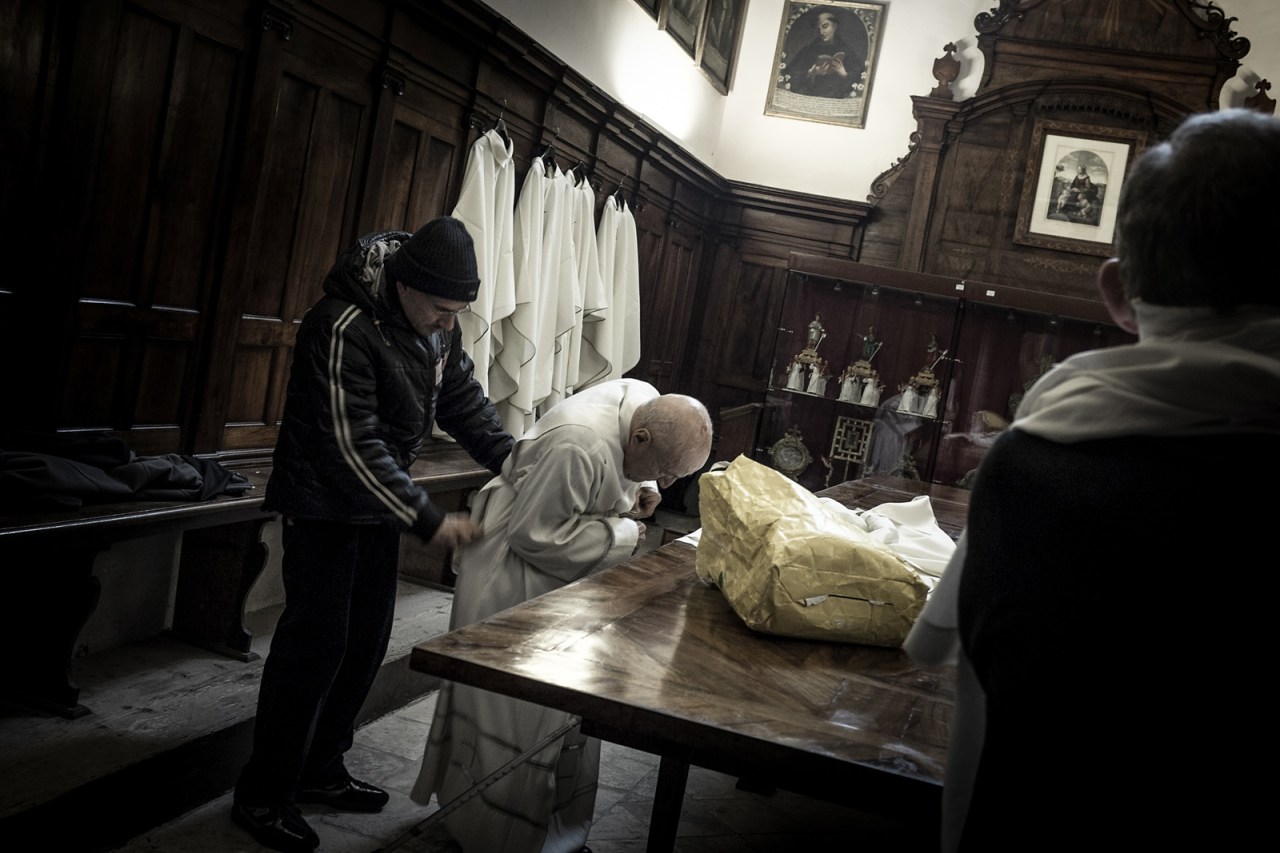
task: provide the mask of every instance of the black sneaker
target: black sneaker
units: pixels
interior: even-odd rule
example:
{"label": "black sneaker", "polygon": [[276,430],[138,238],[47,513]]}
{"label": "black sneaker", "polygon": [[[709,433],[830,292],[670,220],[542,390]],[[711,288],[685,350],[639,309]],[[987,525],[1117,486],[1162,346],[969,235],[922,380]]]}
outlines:
{"label": "black sneaker", "polygon": [[295,800],[300,803],[318,804],[342,811],[375,813],[380,811],[390,799],[387,792],[373,785],[349,777],[344,780],[325,787],[301,787]]}
{"label": "black sneaker", "polygon": [[319,837],[309,826],[296,807],[291,804],[275,807],[262,806],[257,807],[235,801],[232,811],[232,820],[247,831],[262,845],[286,853],[308,853],[319,846]]}

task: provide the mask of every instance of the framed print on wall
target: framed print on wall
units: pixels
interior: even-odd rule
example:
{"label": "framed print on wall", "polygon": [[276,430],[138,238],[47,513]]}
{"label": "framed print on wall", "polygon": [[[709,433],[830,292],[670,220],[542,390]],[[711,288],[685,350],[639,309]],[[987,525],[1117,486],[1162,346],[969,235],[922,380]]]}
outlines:
{"label": "framed print on wall", "polygon": [[1112,253],[1116,213],[1121,187],[1128,167],[1145,144],[1146,132],[1040,119],[1034,125],[1014,236],[1014,243],[1107,257]]}
{"label": "framed print on wall", "polygon": [[700,68],[721,94],[727,94],[731,84],[748,0],[709,0],[701,47],[698,55]]}
{"label": "framed print on wall", "polygon": [[697,59],[698,40],[707,0],[666,0],[659,15],[659,28],[667,31],[690,57]]}
{"label": "framed print on wall", "polygon": [[866,113],[887,6],[881,3],[843,2],[814,3],[785,0],[774,60],[774,73],[766,103],[765,114],[860,128],[865,127]]}

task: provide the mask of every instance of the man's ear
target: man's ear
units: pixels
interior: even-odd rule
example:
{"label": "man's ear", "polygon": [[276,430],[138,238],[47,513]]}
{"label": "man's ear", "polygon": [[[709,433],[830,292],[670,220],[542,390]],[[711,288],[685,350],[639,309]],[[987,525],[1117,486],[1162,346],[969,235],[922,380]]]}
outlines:
{"label": "man's ear", "polygon": [[1105,306],[1115,323],[1121,328],[1133,334],[1138,334],[1138,329],[1132,305],[1124,293],[1123,283],[1120,276],[1118,258],[1110,258],[1101,265],[1098,274],[1098,283]]}
{"label": "man's ear", "polygon": [[632,430],[630,441],[633,445],[642,445],[652,441],[651,433],[647,428],[641,427]]}

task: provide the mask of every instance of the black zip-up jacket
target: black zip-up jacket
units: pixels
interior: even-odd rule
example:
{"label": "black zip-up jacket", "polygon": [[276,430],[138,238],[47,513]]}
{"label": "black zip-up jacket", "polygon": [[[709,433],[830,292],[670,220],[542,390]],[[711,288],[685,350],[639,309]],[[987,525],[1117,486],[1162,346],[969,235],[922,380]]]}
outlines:
{"label": "black zip-up jacket", "polygon": [[391,283],[382,284],[381,259],[411,236],[408,232],[390,231],[367,235],[342,255],[324,280],[325,296],[306,313],[298,329],[286,402],[264,506],[289,518],[396,525],[429,541],[445,517],[407,473],[435,422],[482,465],[497,474],[513,443],[473,373],[473,362],[463,349],[459,327],[422,338],[409,325]]}

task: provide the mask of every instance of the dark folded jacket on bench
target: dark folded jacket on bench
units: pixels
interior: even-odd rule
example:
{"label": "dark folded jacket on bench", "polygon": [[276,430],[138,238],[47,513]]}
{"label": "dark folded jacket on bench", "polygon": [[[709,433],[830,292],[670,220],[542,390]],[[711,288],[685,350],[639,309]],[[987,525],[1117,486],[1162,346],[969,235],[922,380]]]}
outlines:
{"label": "dark folded jacket on bench", "polygon": [[91,433],[72,436],[22,435],[0,438],[0,508],[10,511],[72,509],[85,504],[135,500],[203,501],[223,495],[240,495],[252,487],[248,479],[212,460],[181,454],[136,456],[123,440],[108,433]]}

